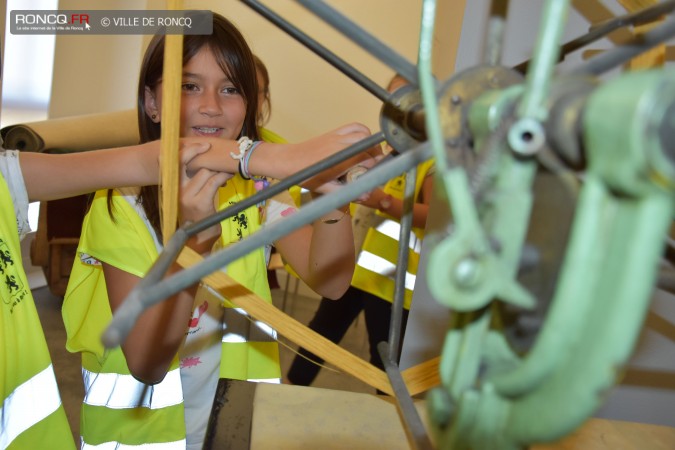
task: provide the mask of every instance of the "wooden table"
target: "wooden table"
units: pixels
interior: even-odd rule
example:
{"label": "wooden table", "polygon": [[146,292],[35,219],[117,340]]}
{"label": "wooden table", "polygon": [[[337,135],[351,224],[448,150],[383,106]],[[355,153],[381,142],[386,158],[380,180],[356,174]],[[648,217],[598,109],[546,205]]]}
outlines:
{"label": "wooden table", "polygon": [[[249,450],[291,449],[296,450],[369,450],[373,449],[406,450],[410,448],[396,409],[395,402],[391,397],[299,386],[262,384],[230,381],[221,384],[219,394],[221,406],[212,419],[214,433],[206,448],[218,449]],[[579,430],[556,444],[535,446],[530,450],[675,450],[675,428],[600,419],[590,419]],[[417,401],[416,405],[424,424],[428,423],[424,401]]]}

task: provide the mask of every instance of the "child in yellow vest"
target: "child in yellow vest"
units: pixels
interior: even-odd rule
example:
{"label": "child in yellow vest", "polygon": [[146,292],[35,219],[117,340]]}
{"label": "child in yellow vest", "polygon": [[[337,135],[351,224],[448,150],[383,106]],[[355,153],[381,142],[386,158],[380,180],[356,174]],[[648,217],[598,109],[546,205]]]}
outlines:
{"label": "child in yellow vest", "polygon": [[[354,229],[359,238],[355,245],[358,254],[356,267],[350,287],[342,297],[337,300],[323,298],[314,316],[308,327],[337,344],[357,317],[363,310],[369,343],[370,363],[381,369],[385,369],[377,348],[378,342],[389,341],[389,330],[395,286],[394,279],[398,256],[400,225],[403,209],[405,174],[388,181],[383,188],[372,191],[366,200],[359,201],[354,216]],[[434,160],[417,165],[412,226],[410,237],[400,335],[402,344],[412,297],[433,184]],[[322,360],[304,348],[300,348],[289,369],[285,379],[291,384],[310,385],[318,374]],[[392,92],[406,85],[408,81],[397,75],[389,82],[388,91]]]}
{"label": "child in yellow vest", "polygon": [[[82,352],[85,393],[80,430],[85,445],[150,445],[201,448],[218,378],[277,381],[280,377],[275,331],[251,321],[233,308],[223,307],[224,300],[207,288],[195,286],[145,311],[120,349],[104,351],[99,337],[115,309],[154,262],[162,248],[156,188],[129,189],[98,193],[84,222],[80,245],[65,299],[63,313],[68,335],[67,349]],[[279,155],[272,161],[267,159],[269,144],[262,142],[257,123],[257,85],[252,52],[235,26],[215,13],[212,36],[184,36],[180,136],[211,139],[239,139],[240,149],[223,159],[241,158],[236,172],[222,188],[197,173],[189,186],[184,178],[181,221],[196,221],[254,194],[269,181],[252,175],[269,175],[260,169],[279,162]],[[351,226],[343,211],[332,211],[311,225],[307,225],[273,243],[281,254],[307,284],[325,297],[339,297],[348,286],[354,269]],[[262,204],[246,210],[197,235],[187,243],[192,249],[204,254],[247,237],[265,225],[294,212],[295,206],[286,192]],[[139,79],[139,129],[143,141],[159,138],[161,129],[161,91],[164,36],[155,36],[146,52]],[[225,269],[230,276],[266,300],[271,301],[266,274],[266,255],[261,248],[232,263]],[[370,135],[366,127],[354,123],[305,144],[309,152],[312,144],[324,146],[327,140],[338,140],[346,146]],[[299,169],[296,155],[285,153],[290,156],[281,166]],[[214,160],[210,154],[197,161]],[[285,144],[277,144],[284,153]]]}
{"label": "child in yellow vest", "polygon": [[[122,149],[60,155],[54,155],[0,150],[0,285],[0,389],[2,426],[0,430],[0,449],[48,448],[75,449],[74,440],[61,401],[48,349],[21,258],[20,240],[30,231],[27,214],[29,201],[50,200],[84,193],[104,187],[132,184],[144,185],[157,182],[159,145],[156,142]],[[183,153],[184,161],[190,160],[198,151],[206,151],[208,145],[189,146]]]}

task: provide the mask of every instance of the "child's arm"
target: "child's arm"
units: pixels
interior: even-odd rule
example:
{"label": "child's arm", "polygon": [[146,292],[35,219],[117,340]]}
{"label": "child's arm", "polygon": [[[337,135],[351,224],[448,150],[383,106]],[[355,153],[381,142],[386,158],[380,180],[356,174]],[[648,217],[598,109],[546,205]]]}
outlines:
{"label": "child's arm", "polygon": [[[154,384],[160,382],[166,374],[175,355],[184,339],[190,317],[197,285],[194,285],[145,310],[121,347],[132,375],[147,384]],[[227,180],[229,174],[213,172],[203,169],[191,177],[187,177],[184,171],[181,175],[180,210],[180,222],[196,222],[216,212],[214,198],[218,189]],[[103,268],[111,309],[114,313],[139,281],[139,277],[103,262]],[[221,233],[220,225],[216,225],[188,239],[187,246],[201,254],[208,254]],[[174,264],[169,271],[169,275],[182,269],[178,264]]]}
{"label": "child's arm", "polygon": [[[330,132],[297,144],[262,143],[257,146],[249,161],[249,173],[281,180],[330,156],[370,136],[368,128],[361,124],[353,123],[339,128]],[[231,157],[230,153],[238,153],[237,142],[220,139],[206,139],[201,138],[184,138],[184,142],[196,142],[197,140],[210,143],[214,149],[197,157],[187,165],[189,169],[204,167],[218,171],[237,173],[239,161]],[[364,161],[366,166],[371,165],[380,153],[379,147],[358,155],[338,165],[303,183],[303,187],[320,192],[327,193],[339,186],[330,183],[352,167]]]}
{"label": "child's arm", "polygon": [[[341,297],[350,285],[353,273],[355,256],[354,249],[354,240],[348,206],[339,210],[331,211],[311,225],[303,227],[275,242],[275,246],[285,260],[308,286],[323,297],[335,299]],[[379,209],[400,221],[403,209],[403,201],[386,195],[381,189],[375,189],[367,200],[357,202]],[[426,176],[419,197],[413,208],[413,227],[425,228],[433,185],[433,176]]]}
{"label": "child's arm", "polygon": [[[19,158],[25,184],[30,201],[43,200],[50,200],[72,196],[110,187],[139,186],[157,184],[159,175],[159,140],[135,146],[66,154],[52,154],[21,152]],[[181,159],[184,164],[199,154],[208,150],[209,144],[193,143],[184,147],[181,153]]]}
{"label": "child's arm", "polygon": [[[109,187],[157,185],[159,169],[159,140],[144,144],[119,148],[67,154],[49,154],[26,152],[20,152],[20,161],[24,180],[30,200],[50,200],[77,195]],[[368,128],[359,124],[351,124],[299,144],[277,144],[263,143],[258,146],[250,160],[249,172],[256,175],[282,179],[323,159],[369,136]],[[215,171],[238,173],[238,161],[230,157],[230,152],[238,153],[237,141],[201,138],[182,138],[183,147],[180,160],[194,172],[202,167]],[[326,191],[331,190],[325,184],[343,174],[346,170],[362,161],[370,159],[371,155],[365,152],[305,183],[306,187]]]}
{"label": "child's arm", "polygon": [[351,283],[355,262],[354,239],[352,231],[351,219],[347,205],[341,210],[335,210],[328,213],[310,225],[302,227],[273,243],[284,259],[310,288],[323,297],[334,299],[341,297],[346,291]]}

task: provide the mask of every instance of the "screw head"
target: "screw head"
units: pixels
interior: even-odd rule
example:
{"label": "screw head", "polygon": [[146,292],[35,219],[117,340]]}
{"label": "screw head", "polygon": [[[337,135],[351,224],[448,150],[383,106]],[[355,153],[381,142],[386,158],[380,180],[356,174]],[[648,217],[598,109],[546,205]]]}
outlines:
{"label": "screw head", "polygon": [[464,288],[471,288],[478,284],[478,283],[482,277],[482,264],[474,257],[465,257],[458,261],[453,268],[453,272],[452,274],[453,278],[459,287]]}

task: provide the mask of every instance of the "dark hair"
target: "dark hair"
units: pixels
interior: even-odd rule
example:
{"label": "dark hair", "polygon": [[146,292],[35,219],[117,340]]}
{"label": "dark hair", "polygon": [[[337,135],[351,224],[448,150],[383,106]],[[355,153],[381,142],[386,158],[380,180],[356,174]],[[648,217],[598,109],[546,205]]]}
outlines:
{"label": "dark hair", "polygon": [[[219,14],[213,12],[213,33],[209,35],[185,35],[183,41],[183,66],[204,47],[210,48],[220,67],[237,89],[241,92],[247,109],[241,134],[257,139],[256,120],[257,112],[257,95],[258,89],[256,77],[256,68],[253,55],[246,41],[234,24]],[[161,81],[163,66],[164,44],[164,35],[155,35],[150,43],[146,51],[141,68],[138,87],[137,106],[139,130],[142,143],[160,138],[160,124],[151,121],[145,111],[144,99],[146,86],[154,90]]]}
{"label": "dark hair", "polygon": [[[232,22],[217,13],[213,13],[213,31],[211,35],[184,35],[183,40],[183,66],[203,48],[209,48],[220,67],[241,94],[246,106],[246,112],[242,129],[238,135],[245,135],[254,140],[260,140],[256,119],[258,114],[257,99],[258,89],[253,55],[243,36]],[[153,122],[145,111],[145,88],[155,89],[162,81],[165,41],[163,33],[153,37],[145,53],[140,72],[137,96],[137,105],[138,123],[141,143],[159,139],[161,135],[161,124]],[[162,236],[161,230],[160,209],[158,201],[159,186],[142,186],[138,199],[160,240]],[[111,195],[109,191],[109,212],[111,203]]]}
{"label": "dark hair", "polygon": [[271,116],[272,105],[271,104],[270,81],[269,73],[264,63],[258,56],[253,54],[256,68],[256,73],[260,75],[262,80],[262,86],[258,86],[258,88],[263,94],[263,102],[258,112],[258,126],[262,126],[268,122]]}

